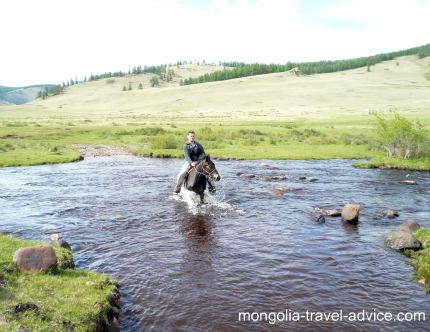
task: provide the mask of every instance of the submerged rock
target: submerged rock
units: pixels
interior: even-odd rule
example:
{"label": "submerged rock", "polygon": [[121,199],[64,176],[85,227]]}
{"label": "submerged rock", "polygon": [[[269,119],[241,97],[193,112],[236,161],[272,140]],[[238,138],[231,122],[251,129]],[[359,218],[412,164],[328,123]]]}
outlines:
{"label": "submerged rock", "polygon": [[255,178],[256,176],[255,174],[249,173],[243,173],[239,175],[240,177],[240,178],[244,179],[248,179]]}
{"label": "submerged rock", "polygon": [[278,197],[283,196],[284,192],[284,191],[277,189],[273,190],[272,193],[271,192],[272,196]]}
{"label": "submerged rock", "polygon": [[385,239],[385,244],[391,248],[397,250],[404,250],[408,249],[417,250],[421,249],[422,245],[420,241],[409,231],[401,229],[390,232]]}
{"label": "submerged rock", "polygon": [[314,177],[301,176],[300,175],[299,180],[305,180],[309,182],[314,182],[318,180],[318,179]]}
{"label": "submerged rock", "polygon": [[396,211],[392,209],[388,209],[382,212],[382,216],[387,218],[392,219],[399,216],[399,213]]}
{"label": "submerged rock", "polygon": [[417,184],[415,180],[404,180],[400,182],[406,184],[411,185],[415,185]]}
{"label": "submerged rock", "polygon": [[356,204],[347,204],[343,207],[341,215],[343,221],[344,221],[352,223],[357,223],[359,218],[359,215],[360,205]]}
{"label": "submerged rock", "polygon": [[18,249],[15,253],[13,257],[13,261],[21,271],[26,272],[46,272],[51,268],[57,265],[57,258],[53,249],[51,246],[41,245],[37,245],[32,247],[22,248]]}
{"label": "submerged rock", "polygon": [[288,176],[286,175],[278,175],[271,177],[275,180],[284,180],[288,179]]}
{"label": "submerged rock", "polygon": [[325,223],[325,218],[323,214],[318,214],[320,215],[317,215],[315,219],[315,223],[320,224]]}
{"label": "submerged rock", "polygon": [[272,180],[272,177],[267,175],[263,176],[260,176],[259,179],[264,181],[268,181]]}
{"label": "submerged rock", "polygon": [[322,214],[326,216],[335,217],[341,216],[341,211],[340,211],[336,209],[328,209],[326,210],[322,210]]}

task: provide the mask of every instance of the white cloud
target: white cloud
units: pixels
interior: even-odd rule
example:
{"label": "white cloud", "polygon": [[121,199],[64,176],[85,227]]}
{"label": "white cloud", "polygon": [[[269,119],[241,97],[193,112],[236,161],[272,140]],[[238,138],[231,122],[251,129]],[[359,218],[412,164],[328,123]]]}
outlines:
{"label": "white cloud", "polygon": [[[0,85],[23,85],[41,83],[58,83],[72,78],[107,71],[126,70],[134,65],[158,64],[180,60],[204,59],[209,60],[234,60],[250,62],[280,62],[346,58],[405,48],[427,43],[430,29],[430,3],[417,0],[379,1],[349,0],[332,7],[325,6],[311,18],[300,0],[271,0],[239,1],[215,0],[206,6],[193,6],[171,0],[125,0],[121,1],[81,0],[68,1],[52,0],[33,1],[29,0],[10,0],[2,2],[0,17],[0,30],[2,34],[2,47],[0,63]],[[357,22],[359,28],[349,29],[329,22]]]}

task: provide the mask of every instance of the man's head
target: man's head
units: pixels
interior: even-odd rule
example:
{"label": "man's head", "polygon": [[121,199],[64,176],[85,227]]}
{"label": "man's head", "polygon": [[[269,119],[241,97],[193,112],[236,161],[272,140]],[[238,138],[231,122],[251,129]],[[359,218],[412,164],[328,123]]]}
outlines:
{"label": "man's head", "polygon": [[195,141],[195,132],[191,130],[188,133],[188,143],[194,143]]}

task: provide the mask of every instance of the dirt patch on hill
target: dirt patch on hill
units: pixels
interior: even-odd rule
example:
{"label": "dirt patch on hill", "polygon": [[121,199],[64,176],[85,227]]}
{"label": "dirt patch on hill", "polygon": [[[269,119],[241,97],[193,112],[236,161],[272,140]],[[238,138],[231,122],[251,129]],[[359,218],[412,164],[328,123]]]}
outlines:
{"label": "dirt patch on hill", "polygon": [[84,158],[87,157],[108,156],[123,155],[131,155],[131,152],[126,149],[126,148],[118,146],[104,145],[98,145],[78,144],[74,144],[73,147],[77,149]]}

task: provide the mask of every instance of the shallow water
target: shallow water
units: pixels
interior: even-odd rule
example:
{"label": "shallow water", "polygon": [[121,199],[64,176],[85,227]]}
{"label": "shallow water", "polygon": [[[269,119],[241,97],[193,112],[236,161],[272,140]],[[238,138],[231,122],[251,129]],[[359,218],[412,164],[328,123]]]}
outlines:
{"label": "shallow water", "polygon": [[[403,221],[412,218],[424,226],[430,226],[430,177],[428,173],[410,172],[408,178],[417,179],[417,185],[400,184],[407,171],[353,169],[349,160],[309,161],[267,161],[274,169],[263,168],[258,161],[217,161],[216,165],[222,176],[215,196],[207,197],[208,204],[200,207],[188,198],[172,194],[176,175],[183,161],[124,157],[86,159],[78,163],[0,169],[0,231],[28,238],[47,241],[51,233],[59,231],[72,246],[77,267],[104,272],[120,280],[123,314],[122,331],[168,331],[172,330],[195,331],[271,331],[284,330],[329,331],[334,328],[345,331],[383,331],[393,327],[398,331],[429,331],[428,322],[416,322],[286,322],[274,324],[238,321],[238,311],[327,311],[358,312],[362,310],[398,311],[423,311],[430,320],[430,296],[425,294],[424,286],[410,280],[412,268],[404,262],[404,257],[384,246],[384,236]],[[317,207],[339,207],[348,202],[361,203],[360,223],[356,226],[345,225],[337,218],[326,218],[325,224],[316,224],[307,215],[316,213]],[[289,179],[280,181],[244,180],[235,175],[239,170],[264,175],[288,175]],[[377,216],[385,208],[396,208],[401,216],[393,220],[383,219]],[[270,196],[271,191],[280,186],[303,189],[287,193],[282,197]],[[317,182],[299,181],[298,176],[312,176],[318,178]]]}

